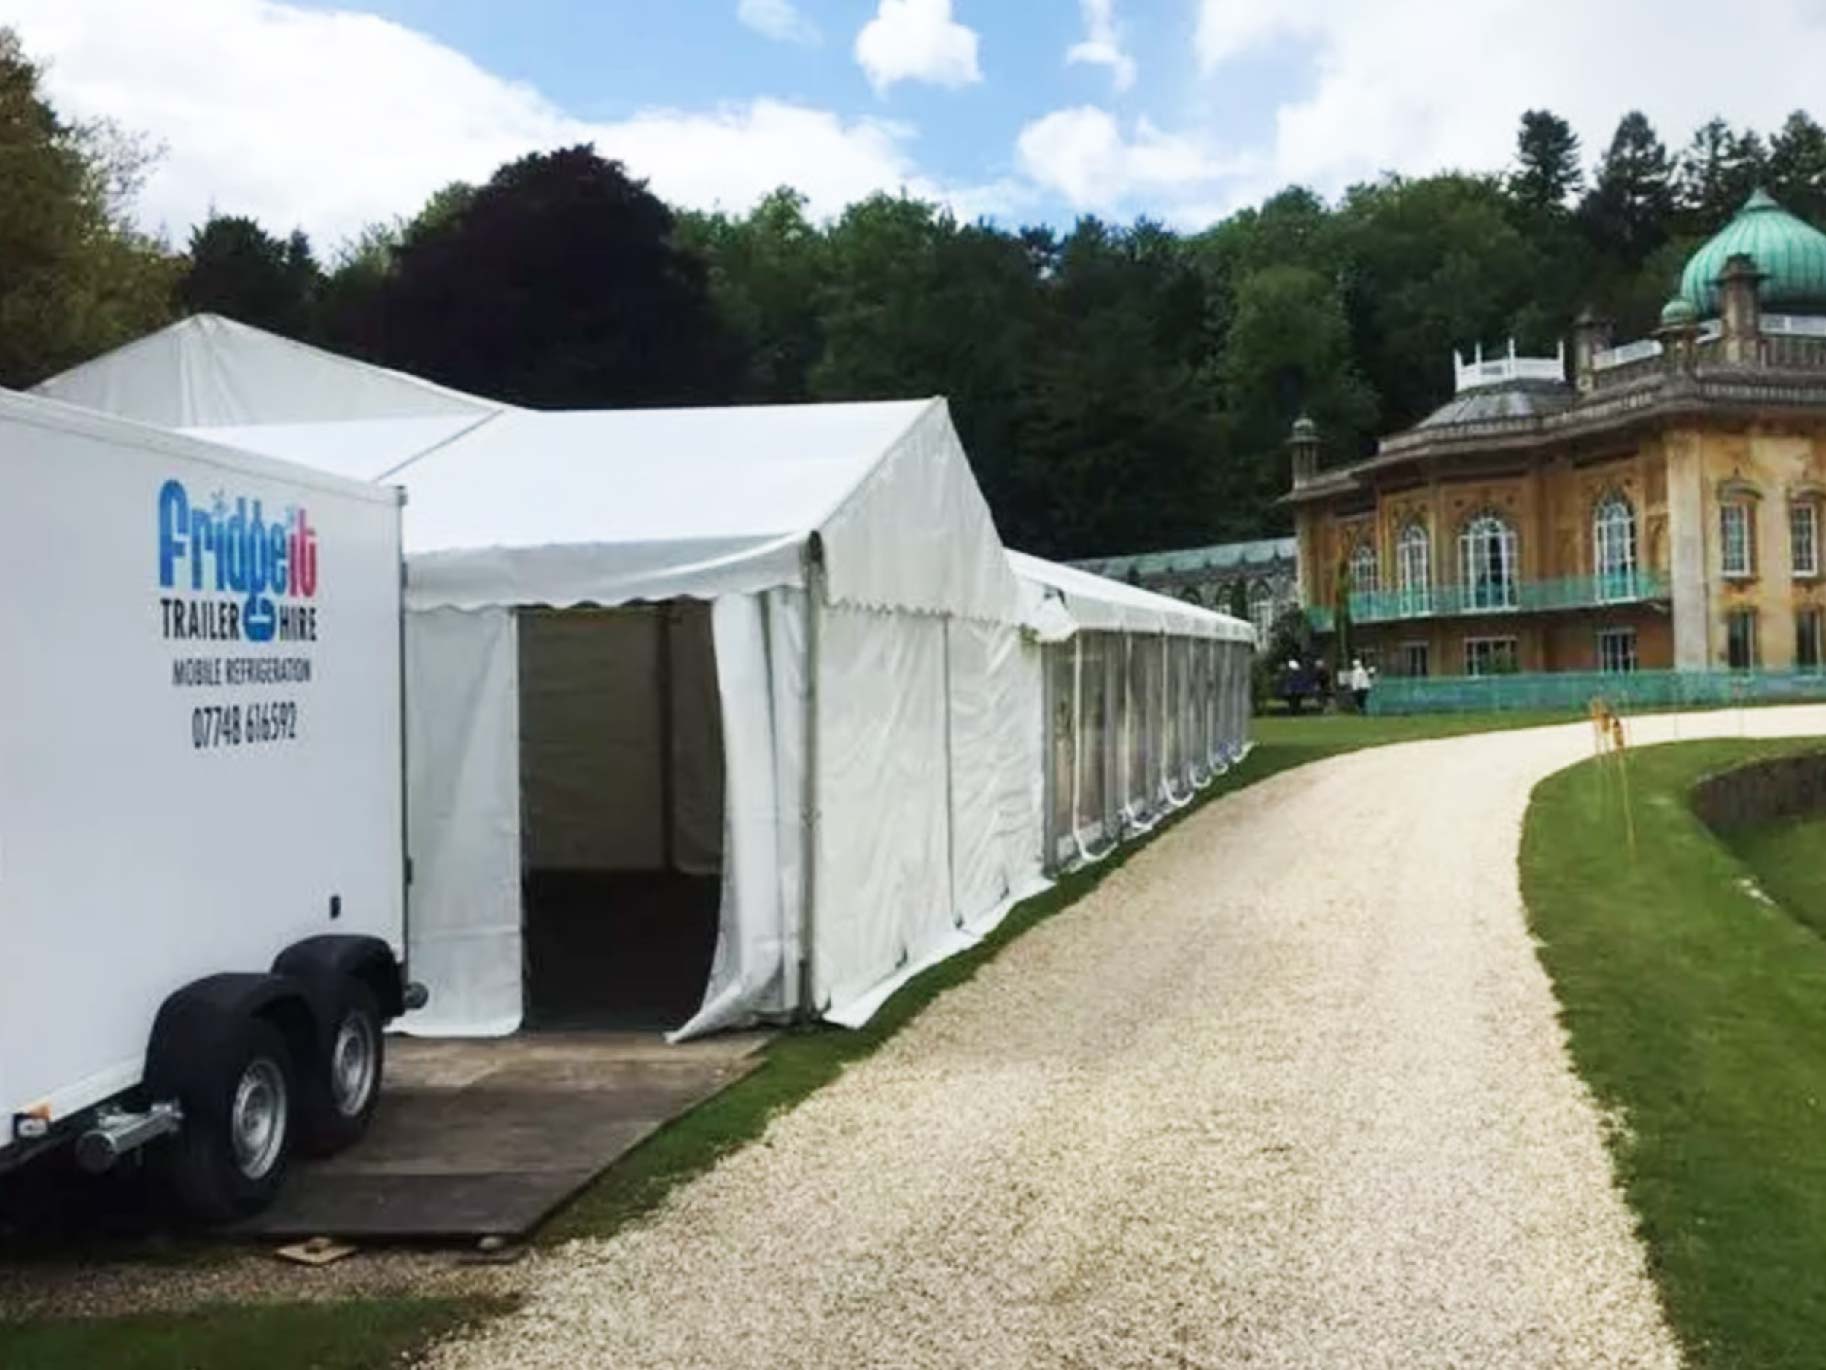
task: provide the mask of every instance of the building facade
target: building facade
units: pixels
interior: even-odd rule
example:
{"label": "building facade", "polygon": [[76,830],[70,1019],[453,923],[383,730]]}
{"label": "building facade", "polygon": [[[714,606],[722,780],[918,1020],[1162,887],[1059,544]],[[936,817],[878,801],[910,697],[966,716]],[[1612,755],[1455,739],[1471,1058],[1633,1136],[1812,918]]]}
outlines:
{"label": "building facade", "polygon": [[1334,629],[1347,608],[1352,649],[1372,658],[1384,676],[1447,676],[1526,672],[1821,668],[1826,591],[1821,545],[1826,505],[1826,237],[1757,192],[1730,225],[1691,259],[1653,337],[1616,346],[1607,323],[1586,314],[1575,324],[1570,356],[1456,359],[1455,398],[1412,428],[1384,439],[1373,457],[1344,467],[1318,468],[1318,435],[1304,422],[1292,437],[1300,594],[1319,629]]}
{"label": "building facade", "polygon": [[1122,555],[1078,561],[1072,564],[1091,572],[1225,613],[1242,604],[1257,631],[1258,641],[1265,644],[1274,620],[1282,613],[1301,604],[1297,559],[1299,543],[1293,538],[1272,538],[1167,551]]}

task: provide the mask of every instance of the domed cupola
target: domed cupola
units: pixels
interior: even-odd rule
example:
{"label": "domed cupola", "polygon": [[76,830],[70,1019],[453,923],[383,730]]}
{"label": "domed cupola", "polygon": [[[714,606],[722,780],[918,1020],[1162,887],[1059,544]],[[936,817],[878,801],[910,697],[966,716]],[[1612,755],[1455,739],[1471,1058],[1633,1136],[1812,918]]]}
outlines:
{"label": "domed cupola", "polygon": [[1661,326],[1665,329],[1674,329],[1694,326],[1699,322],[1699,311],[1692,301],[1684,295],[1676,295],[1667,302],[1660,315]]}
{"label": "domed cupola", "polygon": [[1707,318],[1719,315],[1718,279],[1731,256],[1748,255],[1763,278],[1757,294],[1764,309],[1774,312],[1826,313],[1826,234],[1788,212],[1760,188],[1750,196],[1733,220],[1690,258],[1683,271],[1679,293]]}

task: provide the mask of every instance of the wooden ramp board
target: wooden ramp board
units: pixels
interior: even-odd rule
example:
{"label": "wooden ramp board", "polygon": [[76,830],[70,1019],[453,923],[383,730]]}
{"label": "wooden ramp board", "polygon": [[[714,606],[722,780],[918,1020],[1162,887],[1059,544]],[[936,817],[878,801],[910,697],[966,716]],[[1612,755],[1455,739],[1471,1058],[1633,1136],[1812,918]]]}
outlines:
{"label": "wooden ramp board", "polygon": [[368,1137],[339,1157],[297,1163],[277,1201],[268,1211],[233,1228],[237,1235],[282,1238],[302,1237],[379,1238],[521,1236],[645,1137],[757,1067],[765,1034],[740,1034],[669,1047],[654,1033],[522,1034],[496,1041],[426,1041],[390,1037],[385,1093]]}

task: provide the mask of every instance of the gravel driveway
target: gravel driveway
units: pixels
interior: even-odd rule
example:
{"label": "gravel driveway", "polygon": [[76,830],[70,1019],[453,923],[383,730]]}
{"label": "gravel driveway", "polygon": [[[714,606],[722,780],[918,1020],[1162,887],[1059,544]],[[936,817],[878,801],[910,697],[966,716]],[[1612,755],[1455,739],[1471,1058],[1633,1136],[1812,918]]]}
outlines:
{"label": "gravel driveway", "polygon": [[[1599,1112],[1570,1069],[1550,987],[1532,949],[1519,898],[1515,857],[1528,793],[1540,778],[1591,753],[1584,725],[1378,748],[1294,770],[1215,802],[936,1003],[890,1043],[678,1195],[651,1221],[608,1241],[575,1243],[538,1262],[527,1309],[436,1355],[437,1367],[700,1366],[1671,1366],[1679,1363],[1606,1156]],[[1635,740],[1826,732],[1826,707],[1638,720]]]}

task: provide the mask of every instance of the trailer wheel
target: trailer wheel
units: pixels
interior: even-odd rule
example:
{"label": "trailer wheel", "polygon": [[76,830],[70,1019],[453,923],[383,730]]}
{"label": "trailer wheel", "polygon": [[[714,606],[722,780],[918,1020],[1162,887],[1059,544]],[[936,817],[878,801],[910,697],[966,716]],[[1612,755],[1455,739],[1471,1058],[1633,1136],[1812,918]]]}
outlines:
{"label": "trailer wheel", "polygon": [[284,1037],[272,1023],[260,1018],[244,1018],[236,1025],[237,1040],[216,1057],[211,1077],[185,1081],[181,1091],[185,1120],[177,1136],[161,1149],[160,1160],[167,1184],[187,1214],[211,1223],[249,1215],[268,1205],[284,1181],[293,1127],[293,1067]]}
{"label": "trailer wheel", "polygon": [[333,1009],[321,1059],[312,1063],[309,1078],[301,1083],[300,1144],[312,1155],[330,1155],[354,1143],[365,1133],[379,1101],[384,1065],[385,1045],[379,1008],[372,990],[359,979],[341,976],[333,997]]}

